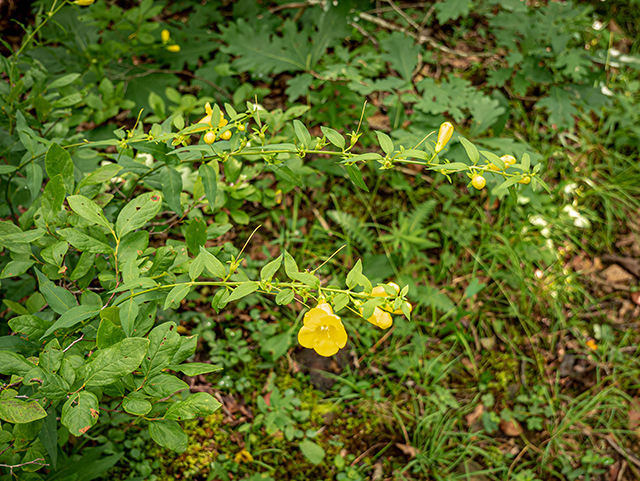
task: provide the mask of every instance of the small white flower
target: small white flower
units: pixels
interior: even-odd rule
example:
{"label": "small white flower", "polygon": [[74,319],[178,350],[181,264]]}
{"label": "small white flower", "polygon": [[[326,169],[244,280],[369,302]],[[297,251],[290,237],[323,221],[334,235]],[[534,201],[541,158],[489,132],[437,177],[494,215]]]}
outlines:
{"label": "small white flower", "polygon": [[549,238],[551,234],[551,231],[549,227],[546,227],[541,230],[541,233],[545,238]]}
{"label": "small white flower", "polygon": [[599,31],[603,29],[605,25],[601,22],[597,20],[595,20],[592,25],[592,28],[597,31]]}
{"label": "small white flower", "polygon": [[564,194],[567,195],[573,194],[577,189],[578,188],[578,184],[576,183],[570,183],[565,186],[563,190]]}
{"label": "small white flower", "polygon": [[577,227],[583,228],[587,228],[591,226],[590,221],[585,217],[581,215],[579,215],[579,216],[575,218],[573,224]]}

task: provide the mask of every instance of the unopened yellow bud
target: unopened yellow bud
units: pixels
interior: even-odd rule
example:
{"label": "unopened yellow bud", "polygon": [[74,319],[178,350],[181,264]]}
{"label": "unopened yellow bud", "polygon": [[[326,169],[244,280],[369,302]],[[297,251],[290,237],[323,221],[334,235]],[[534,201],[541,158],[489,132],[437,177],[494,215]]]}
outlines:
{"label": "unopened yellow bud", "polygon": [[170,39],[170,33],[168,30],[164,29],[161,33],[161,38],[164,43],[168,42]]}
{"label": "unopened yellow bud", "polygon": [[204,142],[210,145],[211,144],[215,141],[216,136],[214,132],[210,131],[208,131],[204,136]]}
{"label": "unopened yellow bud", "polygon": [[508,168],[510,166],[515,164],[516,162],[516,160],[514,156],[508,154],[503,156],[499,158],[504,162],[505,166],[505,168]]}
{"label": "unopened yellow bud", "polygon": [[230,130],[228,130],[224,132],[220,135],[220,138],[223,140],[228,140],[231,138],[232,134]]}
{"label": "unopened yellow bud", "polygon": [[77,2],[76,3],[81,6],[88,6],[92,5],[95,1],[96,0],[77,0]]}
{"label": "unopened yellow bud", "polygon": [[454,129],[453,125],[449,122],[445,122],[441,124],[439,130],[437,140],[435,147],[435,152],[438,153],[443,150],[446,145],[451,138],[453,133]]}
{"label": "unopened yellow bud", "polygon": [[175,44],[173,45],[167,46],[166,49],[171,52],[176,53],[180,52],[181,48],[179,45]]}

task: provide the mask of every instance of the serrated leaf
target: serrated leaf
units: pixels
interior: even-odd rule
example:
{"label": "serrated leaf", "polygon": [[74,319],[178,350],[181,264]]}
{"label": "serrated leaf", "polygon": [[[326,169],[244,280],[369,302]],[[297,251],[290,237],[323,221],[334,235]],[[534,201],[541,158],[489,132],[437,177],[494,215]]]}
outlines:
{"label": "serrated leaf", "polygon": [[468,17],[470,10],[470,4],[469,0],[444,0],[436,4],[435,3],[437,21],[442,25],[450,20],[454,20],[460,17]]}
{"label": "serrated leaf", "polygon": [[381,56],[382,60],[387,61],[391,64],[392,68],[398,72],[407,82],[411,81],[413,71],[417,65],[418,59],[418,55],[421,49],[418,45],[414,45],[414,39],[399,32],[393,32],[390,36],[379,43],[384,52]]}
{"label": "serrated leaf", "polygon": [[560,87],[553,86],[550,90],[548,96],[543,98],[536,103],[536,108],[543,108],[547,110],[549,115],[549,119],[548,123],[555,129],[573,128],[574,124],[574,115],[578,115],[578,110],[573,104],[574,98],[566,91]]}

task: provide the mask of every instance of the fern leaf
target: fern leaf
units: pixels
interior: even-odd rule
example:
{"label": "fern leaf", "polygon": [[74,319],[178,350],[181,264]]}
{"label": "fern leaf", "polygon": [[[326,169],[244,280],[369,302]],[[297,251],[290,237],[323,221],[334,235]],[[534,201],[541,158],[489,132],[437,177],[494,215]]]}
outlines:
{"label": "fern leaf", "polygon": [[345,233],[358,247],[364,247],[367,252],[372,252],[374,245],[374,237],[368,228],[359,220],[355,217],[345,212],[332,210],[327,211],[327,215],[342,228]]}

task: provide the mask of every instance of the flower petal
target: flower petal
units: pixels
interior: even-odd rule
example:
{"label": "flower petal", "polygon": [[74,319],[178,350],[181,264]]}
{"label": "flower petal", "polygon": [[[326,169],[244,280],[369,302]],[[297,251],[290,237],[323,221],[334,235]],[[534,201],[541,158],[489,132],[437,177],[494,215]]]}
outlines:
{"label": "flower petal", "polygon": [[335,342],[339,348],[344,348],[348,340],[348,336],[345,329],[342,323],[339,328],[337,327],[331,330],[331,340]]}
{"label": "flower petal", "polygon": [[321,309],[327,313],[327,314],[332,315],[334,314],[332,309],[330,305],[329,304],[325,302],[320,302],[316,307],[317,309]]}
{"label": "flower petal", "polygon": [[328,357],[332,356],[338,352],[339,348],[337,344],[331,340],[322,340],[315,345],[314,350],[320,355],[324,357]]}
{"label": "flower petal", "polygon": [[311,349],[315,347],[318,337],[318,333],[314,330],[304,326],[302,326],[298,334],[298,342],[304,347]]}

